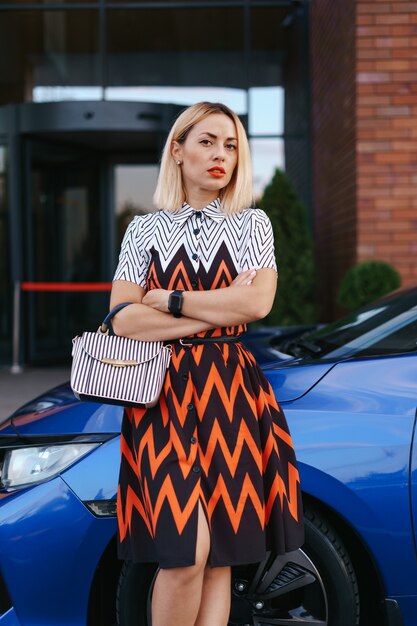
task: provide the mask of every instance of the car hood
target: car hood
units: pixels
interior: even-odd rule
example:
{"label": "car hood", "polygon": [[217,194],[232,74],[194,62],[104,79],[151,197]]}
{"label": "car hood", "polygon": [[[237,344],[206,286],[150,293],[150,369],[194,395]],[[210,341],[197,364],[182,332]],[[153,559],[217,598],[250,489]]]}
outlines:
{"label": "car hood", "polygon": [[[54,388],[25,404],[0,424],[0,436],[19,434],[25,436],[58,435],[92,433],[120,433],[123,408],[110,405],[79,401],[75,397],[68,383]],[[278,402],[288,402],[294,400],[307,393],[333,367],[333,363],[313,363],[307,364],[302,361],[294,359],[284,364],[266,366],[262,369],[273,387]]]}
{"label": "car hood", "polygon": [[107,433],[120,432],[123,408],[114,406],[80,401],[76,399],[68,383],[56,387],[44,393],[33,400],[25,404],[0,424],[0,435],[14,435],[18,433],[22,435],[49,435],[95,433]]}
{"label": "car hood", "polygon": [[335,362],[313,362],[300,359],[294,359],[288,362],[272,365],[263,368],[264,373],[271,384],[276,396],[278,402],[288,402],[296,400],[310,391],[334,366]]}

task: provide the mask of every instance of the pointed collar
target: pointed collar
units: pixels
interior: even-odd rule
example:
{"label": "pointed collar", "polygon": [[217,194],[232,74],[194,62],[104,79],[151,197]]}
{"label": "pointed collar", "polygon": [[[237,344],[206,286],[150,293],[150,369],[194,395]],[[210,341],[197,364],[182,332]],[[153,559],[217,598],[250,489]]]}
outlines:
{"label": "pointed collar", "polygon": [[[221,202],[219,198],[216,199],[203,208],[198,210],[203,213],[207,217],[219,222],[223,220],[227,215],[222,211],[221,206]],[[177,223],[181,225],[185,223],[187,219],[197,212],[197,210],[193,208],[188,204],[184,202],[181,208],[171,213],[173,220]]]}

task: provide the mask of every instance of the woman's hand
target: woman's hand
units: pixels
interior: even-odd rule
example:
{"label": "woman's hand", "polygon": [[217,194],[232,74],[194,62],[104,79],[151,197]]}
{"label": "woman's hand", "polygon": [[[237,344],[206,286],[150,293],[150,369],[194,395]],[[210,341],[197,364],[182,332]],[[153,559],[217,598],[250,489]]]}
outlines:
{"label": "woman's hand", "polygon": [[168,303],[169,295],[173,290],[157,289],[152,289],[143,296],[142,303],[154,309],[167,313],[169,312],[168,307]]}
{"label": "woman's hand", "polygon": [[256,274],[256,270],[253,269],[249,269],[241,272],[237,275],[230,285],[231,286],[241,286],[250,285],[252,284],[252,280],[255,278]]}

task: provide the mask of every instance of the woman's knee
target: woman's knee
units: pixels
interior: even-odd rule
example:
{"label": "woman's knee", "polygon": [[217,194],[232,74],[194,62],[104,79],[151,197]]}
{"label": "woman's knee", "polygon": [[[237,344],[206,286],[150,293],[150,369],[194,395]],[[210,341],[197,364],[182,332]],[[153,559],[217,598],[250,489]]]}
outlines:
{"label": "woman's knee", "polygon": [[181,590],[185,591],[189,586],[202,584],[205,568],[203,564],[195,563],[196,564],[184,567],[165,569],[161,569],[158,575],[161,583],[163,583],[164,587],[175,588],[180,594]]}
{"label": "woman's knee", "polygon": [[197,533],[195,555],[195,563],[189,566],[169,569],[161,569],[162,576],[168,584],[179,587],[184,587],[190,584],[194,581],[198,581],[202,583],[205,573],[210,551],[210,536],[206,519],[202,510],[200,508],[199,512],[198,529]]}
{"label": "woman's knee", "polygon": [[204,582],[214,583],[218,582],[222,584],[230,582],[231,578],[231,569],[229,566],[221,567],[213,567],[206,565],[204,573]]}

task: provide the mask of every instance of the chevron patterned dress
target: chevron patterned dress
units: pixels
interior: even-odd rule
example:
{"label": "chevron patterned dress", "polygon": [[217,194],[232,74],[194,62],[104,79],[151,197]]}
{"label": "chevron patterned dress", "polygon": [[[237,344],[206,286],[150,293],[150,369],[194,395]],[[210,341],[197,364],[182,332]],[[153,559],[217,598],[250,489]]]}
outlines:
{"label": "chevron patterned dress", "polygon": [[[252,355],[241,342],[233,343],[220,342],[195,345],[188,348],[174,343],[173,355],[159,403],[151,409],[125,409],[121,437],[121,460],[117,504],[119,557],[134,562],[154,562],[165,568],[194,565],[199,501],[202,506],[211,534],[210,566],[221,566],[260,562],[268,551],[282,553],[297,549],[303,542],[302,511],[299,480],[294,450],[285,417],[266,378]],[[126,231],[114,280],[133,281],[145,289],[209,290],[227,287],[240,271],[252,268],[276,268],[271,222],[262,210],[253,208],[231,215],[224,214],[217,199],[199,212],[185,203],[177,212],[160,211],[134,218]],[[245,324],[233,327],[219,328],[193,336],[242,335],[246,329]]]}

